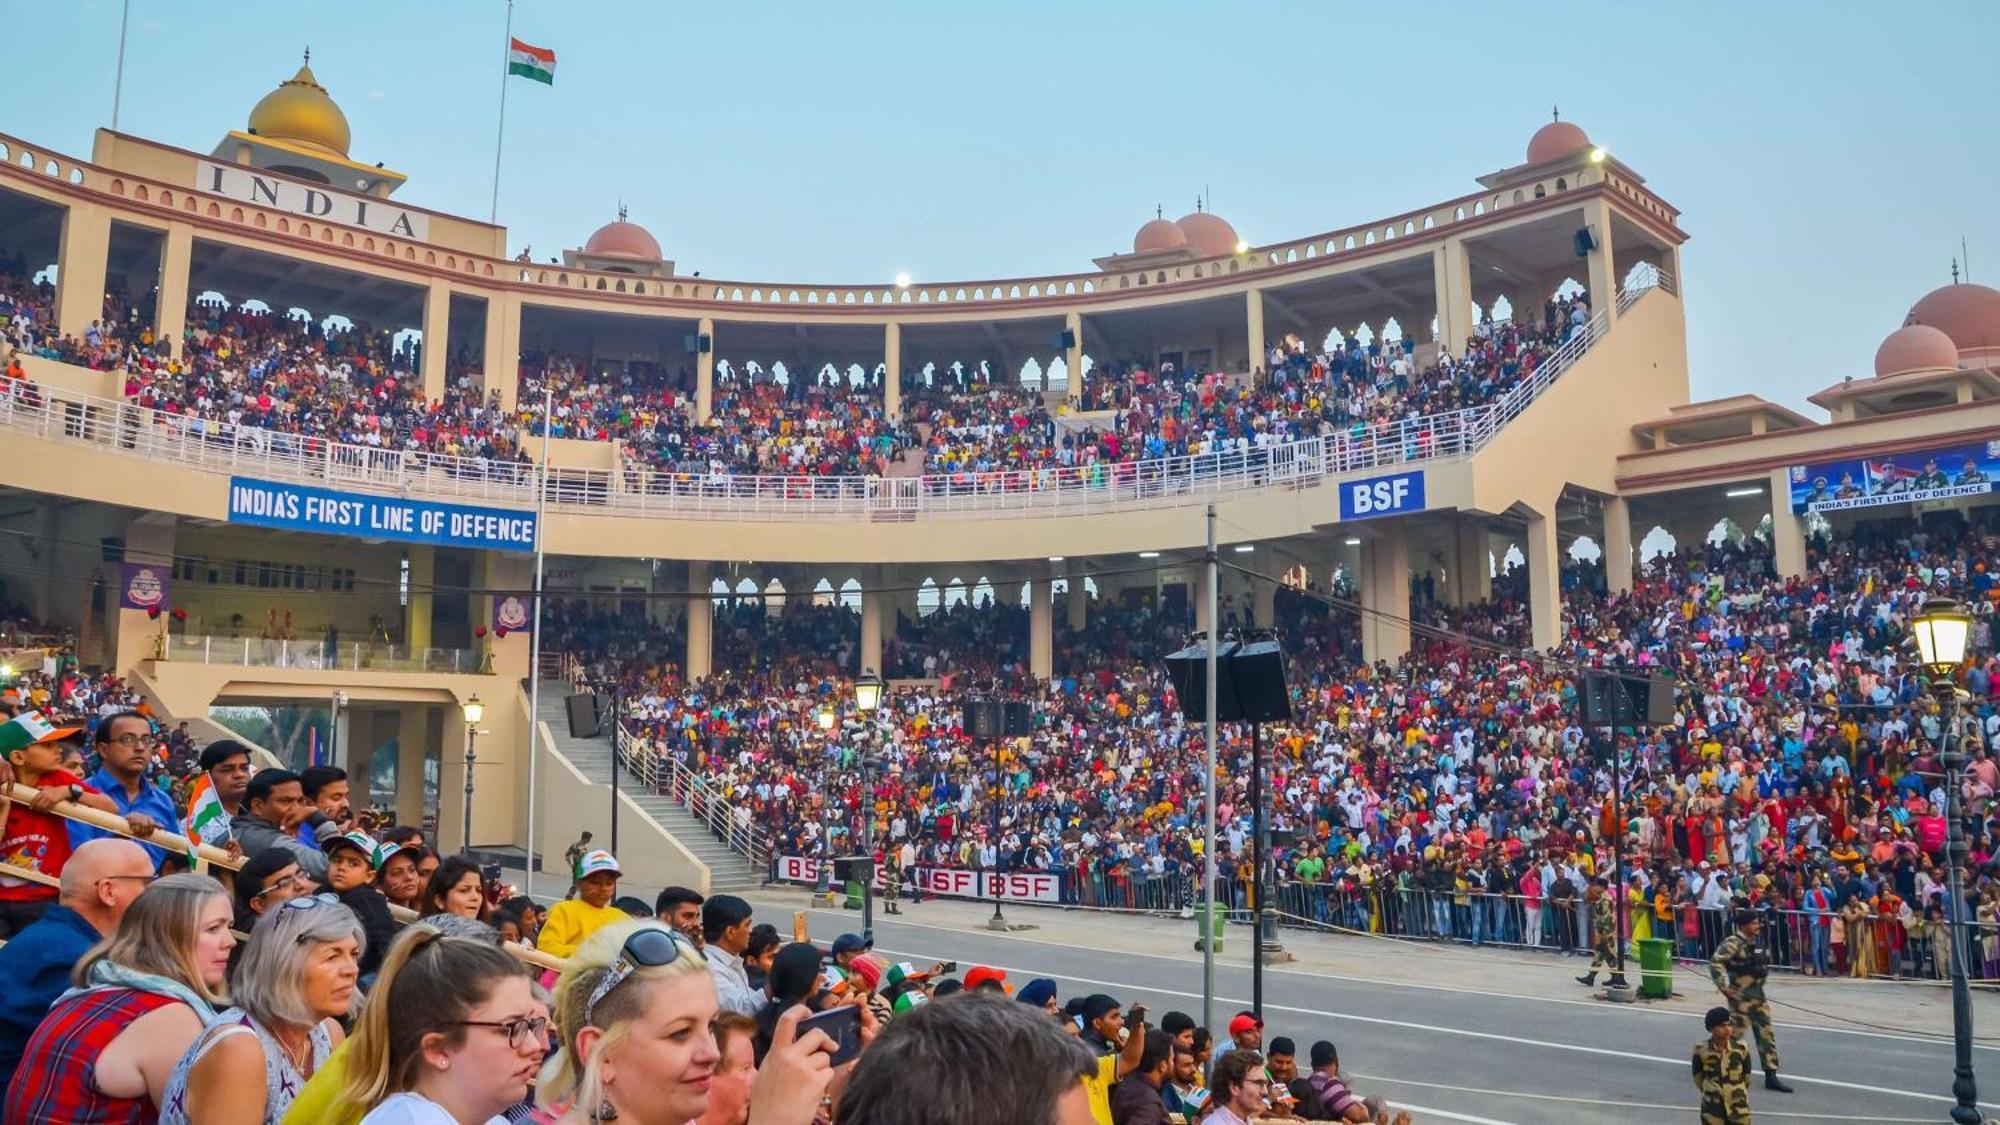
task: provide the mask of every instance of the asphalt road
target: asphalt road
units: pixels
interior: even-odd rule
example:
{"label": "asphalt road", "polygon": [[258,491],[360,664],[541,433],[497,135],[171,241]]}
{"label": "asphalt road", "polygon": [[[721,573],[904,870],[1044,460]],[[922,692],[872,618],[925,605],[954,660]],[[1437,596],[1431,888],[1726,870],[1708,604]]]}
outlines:
{"label": "asphalt road", "polygon": [[[1418,1121],[1619,1123],[1694,1120],[1698,1103],[1689,1070],[1689,1049],[1703,1036],[1698,1013],[1585,999],[1581,987],[1550,997],[1498,994],[1464,982],[1462,973],[1441,973],[1435,985],[1368,980],[1366,956],[1342,964],[1345,975],[1279,966],[1265,970],[1267,1036],[1291,1036],[1303,1054],[1314,1039],[1333,1039],[1352,1086],[1415,1109]],[[1778,1040],[1794,1095],[1768,1092],[1754,1079],[1750,1100],[1756,1121],[1946,1122],[1953,1057],[1949,1038],[1844,1028],[1780,1026]],[[1202,1020],[1200,956],[1120,951],[1118,918],[1106,918],[1083,934],[1055,930],[1002,935],[904,918],[876,918],[877,946],[884,954],[916,961],[951,960],[1004,967],[1015,982],[1042,975],[1058,980],[1062,995],[1102,991],[1160,1012],[1179,1008]],[[1217,959],[1215,1027],[1251,1002],[1251,971],[1238,951],[1231,962]],[[2000,1110],[2000,1033],[1988,1022],[1990,1041],[1974,1051],[1990,1115]],[[809,913],[814,934],[858,928],[854,913],[814,909]],[[1933,989],[1918,1004],[1923,1025],[1941,1027],[1936,1006],[1949,1000]],[[1908,1011],[1883,1022],[1911,1026]]]}

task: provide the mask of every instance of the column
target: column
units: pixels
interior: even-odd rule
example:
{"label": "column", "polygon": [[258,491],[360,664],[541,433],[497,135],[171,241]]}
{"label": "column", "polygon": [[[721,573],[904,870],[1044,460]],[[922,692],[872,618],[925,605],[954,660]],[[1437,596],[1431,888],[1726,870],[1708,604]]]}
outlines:
{"label": "column", "polygon": [[713,577],[713,563],[692,561],[688,565],[686,624],[687,653],[684,668],[686,679],[691,683],[706,679],[711,674],[713,605],[709,590]]}
{"label": "column", "polygon": [[403,636],[405,644],[413,650],[428,648],[432,644],[433,586],[435,575],[435,548],[429,545],[413,544],[406,548],[408,564],[408,588],[405,606]]}
{"label": "column", "polygon": [[[122,676],[129,675],[143,661],[156,658],[170,621],[164,607],[158,617],[150,616],[147,610],[118,608],[123,582],[123,567],[114,564],[106,568],[114,589],[106,592],[113,606],[109,611],[114,617],[114,672]],[[147,512],[132,517],[126,525],[124,537],[124,561],[130,563],[158,564],[164,572],[170,572],[175,550],[176,518],[169,514]]]}
{"label": "column", "polygon": [[1255,576],[1250,578],[1251,626],[1258,629],[1272,629],[1275,625],[1275,600],[1279,585],[1275,572],[1278,568],[1274,552],[1260,546],[1253,569]]}
{"label": "column", "polygon": [[884,568],[880,566],[863,567],[860,576],[862,591],[860,654],[860,673],[881,674],[883,667],[883,627],[887,594],[883,592],[884,580]]}
{"label": "column", "polygon": [[1251,373],[1263,371],[1267,358],[1265,338],[1263,300],[1261,290],[1251,289],[1246,292],[1246,314],[1248,366]]}
{"label": "column", "polygon": [[[34,578],[32,586],[33,610],[37,621],[49,622],[57,619],[56,601],[57,567],[51,557],[45,561]],[[57,501],[44,498],[37,501],[36,516],[37,534],[44,549],[53,552],[59,550],[59,511]]]}
{"label": "column", "polygon": [[484,592],[472,598],[473,626],[487,626],[489,632],[484,642],[489,672],[505,682],[517,682],[536,672],[530,666],[532,637],[527,630],[510,630],[506,637],[500,637],[493,624],[494,591],[519,593],[526,597],[533,589],[532,555],[485,551],[478,555],[474,566],[476,587]]}
{"label": "column", "polygon": [[1628,502],[1622,497],[1613,496],[1605,498],[1603,511],[1604,533],[1600,545],[1604,553],[1607,588],[1611,593],[1626,593],[1631,590],[1634,578],[1634,557],[1631,520]]}
{"label": "column", "polygon": [[1560,580],[1561,554],[1553,502],[1547,514],[1536,514],[1528,520],[1524,533],[1530,595],[1532,646],[1538,650],[1548,650],[1558,643],[1562,634]]}
{"label": "column", "polygon": [[1773,532],[1774,564],[1779,577],[1786,578],[1805,575],[1808,567],[1805,539],[1804,520],[1791,510],[1789,477],[1786,468],[1777,468],[1770,471],[1768,489],[1770,497]]}
{"label": "column", "polygon": [[1073,633],[1081,633],[1087,626],[1088,603],[1089,597],[1086,582],[1087,577],[1081,561],[1069,560],[1067,564],[1067,600],[1066,609],[1067,627]]}
{"label": "column", "polygon": [[493,391],[498,390],[503,409],[511,411],[517,406],[519,375],[520,329],[522,310],[520,298],[511,294],[497,292],[488,297],[483,337],[480,386],[483,397],[490,397]]}
{"label": "column", "polygon": [[884,360],[885,369],[883,379],[885,413],[892,422],[899,420],[901,415],[901,395],[900,380],[901,358],[901,323],[891,321],[885,327]]}
{"label": "column", "polygon": [[697,376],[694,422],[699,425],[706,425],[712,417],[712,405],[715,358],[713,345],[714,323],[711,317],[701,317],[698,323],[697,333],[700,340],[708,341],[709,347],[701,347],[698,339]]}
{"label": "column", "polygon": [[[1198,571],[1196,580],[1193,585],[1195,603],[1194,608],[1195,628],[1196,632],[1205,634],[1212,631],[1213,627],[1209,612],[1210,601],[1209,594],[1209,571],[1205,562],[1197,562]],[[1218,595],[1217,602],[1219,608],[1220,600]]]}
{"label": "column", "polygon": [[61,335],[82,338],[92,322],[102,319],[110,235],[110,221],[107,213],[90,203],[74,202],[68,207],[63,221],[58,254],[57,323]]}
{"label": "column", "polygon": [[1409,615],[1410,611],[1407,533],[1400,526],[1386,525],[1383,529],[1364,538],[1360,550],[1359,590],[1364,611],[1361,626],[1364,659],[1370,663],[1381,661],[1395,662],[1408,652],[1410,647]]}
{"label": "column", "polygon": [[1438,321],[1437,336],[1438,344],[1443,351],[1454,356],[1462,356],[1472,327],[1469,323],[1471,298],[1468,256],[1462,239],[1449,238],[1433,253],[1434,287]]}
{"label": "column", "polygon": [[420,377],[423,396],[433,403],[443,396],[446,383],[446,370],[449,351],[449,322],[451,291],[447,283],[434,281],[427,287],[424,311]]}
{"label": "column", "polygon": [[1449,595],[1450,603],[1456,606],[1465,606],[1487,601],[1491,595],[1491,566],[1489,538],[1484,524],[1474,519],[1460,519],[1455,530],[1454,560]]}
{"label": "column", "polygon": [[1082,315],[1078,312],[1072,311],[1065,314],[1065,329],[1069,334],[1070,344],[1064,355],[1068,384],[1064,392],[1066,397],[1077,396],[1082,393],[1084,342]]}
{"label": "column", "polygon": [[1589,301],[1593,315],[1600,310],[1606,311],[1614,321],[1618,315],[1617,288],[1620,279],[1615,275],[1611,214],[1609,204],[1600,198],[1585,209],[1586,221],[1597,243],[1597,248],[1588,255],[1588,273]]}
{"label": "column", "polygon": [[405,704],[399,710],[395,813],[398,824],[421,824],[424,811],[424,765],[433,741],[429,728],[429,720],[436,707],[431,704]]}
{"label": "column", "polygon": [[1030,672],[1037,680],[1047,682],[1053,675],[1053,565],[1045,562],[1034,572],[1030,582]]}
{"label": "column", "polygon": [[185,223],[173,222],[168,225],[163,244],[155,316],[155,339],[168,343],[175,357],[182,356],[189,298],[192,242],[192,228]]}

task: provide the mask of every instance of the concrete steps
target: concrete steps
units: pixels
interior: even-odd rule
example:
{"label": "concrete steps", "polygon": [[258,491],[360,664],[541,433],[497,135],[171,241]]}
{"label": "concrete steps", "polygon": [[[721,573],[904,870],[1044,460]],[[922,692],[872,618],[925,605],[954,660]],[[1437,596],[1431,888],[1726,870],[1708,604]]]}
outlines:
{"label": "concrete steps", "polygon": [[[713,835],[705,823],[669,798],[654,793],[622,770],[619,776],[619,789],[642,811],[710,869],[710,893],[745,893],[762,887],[765,873]],[[548,726],[555,749],[590,781],[608,785],[612,770],[612,751],[609,737],[578,739],[570,737],[564,700],[569,693],[569,686],[561,681],[543,680],[538,718]],[[608,824],[596,833],[601,842],[609,842]]]}

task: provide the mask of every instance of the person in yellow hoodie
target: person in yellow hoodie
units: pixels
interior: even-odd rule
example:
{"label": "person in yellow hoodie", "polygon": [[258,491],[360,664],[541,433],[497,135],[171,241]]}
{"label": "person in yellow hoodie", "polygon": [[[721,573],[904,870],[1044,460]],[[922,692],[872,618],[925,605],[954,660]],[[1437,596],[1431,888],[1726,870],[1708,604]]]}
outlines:
{"label": "person in yellow hoodie", "polygon": [[611,905],[616,896],[618,880],[622,872],[617,860],[608,850],[596,849],[586,853],[578,860],[575,873],[578,896],[553,904],[537,938],[538,949],[557,957],[568,958],[588,936],[603,925],[627,919],[628,915]]}

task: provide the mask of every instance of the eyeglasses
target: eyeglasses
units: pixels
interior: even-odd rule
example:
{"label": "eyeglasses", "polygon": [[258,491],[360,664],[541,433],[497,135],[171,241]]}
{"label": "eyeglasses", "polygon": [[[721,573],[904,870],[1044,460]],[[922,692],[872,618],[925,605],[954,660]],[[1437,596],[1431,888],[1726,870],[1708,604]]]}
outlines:
{"label": "eyeglasses", "polygon": [[152,741],[156,737],[149,732],[144,733],[129,733],[108,738],[104,741],[124,746],[130,746]]}
{"label": "eyeglasses", "polygon": [[313,879],[301,870],[288,877],[270,883],[252,895],[252,899],[261,898],[287,887],[309,887],[313,885]]}
{"label": "eyeglasses", "polygon": [[657,967],[669,964],[681,956],[682,948],[699,957],[699,952],[685,936],[674,930],[650,927],[633,932],[625,942],[618,957],[611,965],[590,995],[584,1010],[584,1024],[590,1024],[596,1005],[641,967]]}
{"label": "eyeglasses", "polygon": [[100,877],[97,882],[103,882],[122,879],[141,881],[144,885],[149,885],[161,877],[156,874],[148,873],[146,874],[113,874]]}
{"label": "eyeglasses", "polygon": [[498,1029],[505,1035],[510,1048],[518,1050],[524,1045],[523,1040],[545,1046],[549,1020],[545,1017],[518,1017],[502,1021],[475,1021],[471,1020],[449,1021],[452,1026],[485,1027]]}

